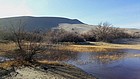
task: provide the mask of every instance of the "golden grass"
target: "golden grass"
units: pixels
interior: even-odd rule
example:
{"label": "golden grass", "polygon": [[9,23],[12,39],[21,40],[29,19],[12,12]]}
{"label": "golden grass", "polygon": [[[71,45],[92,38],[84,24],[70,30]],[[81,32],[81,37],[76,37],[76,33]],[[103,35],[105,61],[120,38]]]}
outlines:
{"label": "golden grass", "polygon": [[26,64],[30,64],[29,63],[25,61],[15,60],[11,60],[13,61],[8,61],[1,63],[0,64],[0,68],[5,68],[3,69],[12,68],[10,67],[14,66],[18,67]]}
{"label": "golden grass", "polygon": [[5,50],[12,50],[16,48],[16,45],[14,43],[10,43],[6,44],[2,43],[0,45],[0,49]]}
{"label": "golden grass", "polygon": [[106,43],[108,44],[102,44],[88,45],[76,45],[64,46],[64,48],[59,48],[62,49],[67,49],[75,51],[79,51],[82,52],[80,51],[85,52],[98,52],[105,51],[103,52],[108,51],[113,51],[119,49],[135,49],[140,50],[140,45],[138,44],[139,45],[134,45],[120,44],[112,44]]}
{"label": "golden grass", "polygon": [[[140,44],[131,45],[127,44],[114,44],[110,43],[98,42],[92,42],[93,45],[73,45],[75,44],[71,45],[58,45],[54,47],[50,48],[53,49],[65,51],[69,51],[80,52],[109,52],[114,51],[118,49],[136,49],[140,50]],[[14,43],[2,44],[4,43],[0,44],[0,54],[2,54],[6,51],[12,50],[16,49],[16,45]]]}
{"label": "golden grass", "polygon": [[[64,51],[68,51],[81,52],[109,52],[114,51],[120,49],[135,49],[140,50],[140,44],[131,45],[127,44],[117,44],[105,43],[97,42],[92,44],[95,44],[93,45],[59,45],[51,48],[51,49],[55,49]],[[14,65],[15,66],[20,66],[28,62],[20,61],[6,61],[8,62],[0,63],[0,67],[4,68],[8,68]],[[16,49],[16,48],[15,44],[11,43],[7,44],[0,44],[0,51],[4,51],[12,50]],[[47,61],[43,60],[45,61],[38,61],[39,63],[51,65],[58,65],[56,66],[62,65],[62,63],[55,61]],[[114,56],[110,56],[109,58],[114,60],[118,57],[114,58]],[[108,58],[108,56],[104,56],[106,57],[97,57],[101,59],[104,58]],[[140,55],[136,55],[136,56],[140,56]],[[3,52],[0,52],[1,53]],[[66,67],[66,64],[65,65]]]}
{"label": "golden grass", "polygon": [[109,52],[114,51],[116,50],[108,48],[96,47],[89,46],[81,45],[70,45],[68,46],[64,46],[56,48],[59,50],[64,50],[62,51],[67,50],[69,50],[75,52],[106,52],[111,51]]}
{"label": "golden grass", "polygon": [[38,64],[43,64],[53,66],[57,66],[66,67],[73,68],[75,66],[71,65],[57,61],[49,61],[45,60],[41,60],[36,62],[40,63]]}
{"label": "golden grass", "polygon": [[66,51],[64,50],[68,51],[69,49],[69,51],[80,52],[108,52],[115,51],[119,49],[133,49],[140,50],[140,44],[114,44],[110,43],[98,42],[92,42],[93,45],[73,45],[75,44],[71,45],[61,45],[51,48],[54,49],[61,50]]}
{"label": "golden grass", "polygon": [[88,46],[95,47],[107,48],[116,49],[135,49],[140,50],[140,44],[118,44],[106,43],[98,42],[94,42],[95,45],[93,46],[90,45]]}
{"label": "golden grass", "polygon": [[61,62],[55,61],[49,61],[45,60],[41,60],[39,61],[38,62],[38,63],[50,65],[63,65],[59,63]]}
{"label": "golden grass", "polygon": [[42,60],[38,61],[39,63],[51,65],[57,65],[61,63],[57,61],[49,61],[45,60]]}
{"label": "golden grass", "polygon": [[11,61],[7,61],[2,63],[0,63],[0,68],[7,69],[13,67],[20,67],[26,65],[34,66],[42,64],[46,65],[57,66],[64,66],[67,67],[65,66],[69,67],[73,67],[71,65],[65,64],[57,61],[53,61],[41,60],[38,61],[33,64],[26,61],[16,60],[13,61],[12,59]]}
{"label": "golden grass", "polygon": [[13,43],[3,44],[5,43],[0,43],[0,55],[6,52],[7,51],[13,50],[16,49],[16,45]]}

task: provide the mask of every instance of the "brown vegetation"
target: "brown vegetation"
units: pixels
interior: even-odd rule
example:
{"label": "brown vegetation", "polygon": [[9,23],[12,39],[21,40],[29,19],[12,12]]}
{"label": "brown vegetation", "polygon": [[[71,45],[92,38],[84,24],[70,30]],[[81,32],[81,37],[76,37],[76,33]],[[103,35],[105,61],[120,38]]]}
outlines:
{"label": "brown vegetation", "polygon": [[0,64],[0,68],[6,69],[14,67],[18,67],[22,66],[26,64],[27,66],[27,64],[30,65],[30,63],[26,61],[16,60],[10,60],[12,61],[8,61],[1,63]]}
{"label": "brown vegetation", "polygon": [[[108,42],[112,42],[112,40],[119,38],[126,38],[130,37],[130,35],[126,33],[122,29],[113,27],[108,23],[103,23],[99,24],[96,28],[91,30],[91,31],[86,34],[81,35],[77,33],[73,32],[68,32],[63,29],[51,30],[47,32],[47,34],[41,32],[41,30],[35,30],[30,32],[25,30],[23,25],[20,21],[16,28],[15,26],[11,24],[12,27],[9,30],[9,32],[11,36],[6,39],[10,39],[12,42],[5,44],[1,45],[0,50],[1,48],[1,54],[4,54],[6,51],[5,56],[8,56],[17,60],[29,61],[30,62],[36,60],[35,58],[34,60],[34,56],[39,53],[44,53],[44,51],[48,53],[48,52],[52,53],[53,57],[54,58],[58,56],[62,52],[100,52],[104,52],[115,51],[116,49],[129,48],[136,49],[140,49],[140,48],[137,47],[133,45],[128,45],[110,44],[97,44],[97,42],[92,45],[77,45],[73,45],[73,41],[75,43],[88,41],[99,41]],[[56,50],[60,52],[59,54],[53,55],[56,52],[51,50]],[[64,42],[70,42],[70,44],[66,43],[65,45]],[[64,54],[63,58],[67,59]],[[52,43],[47,45],[46,43]],[[53,45],[55,46],[50,46],[49,48],[49,45]],[[49,59],[49,56],[45,56],[48,57]],[[63,42],[62,43],[62,44],[59,43]],[[91,44],[93,44],[92,43],[88,43]],[[55,44],[52,44],[53,43]]]}
{"label": "brown vegetation", "polygon": [[16,49],[9,51],[7,52],[10,52],[5,54],[7,55],[11,55],[11,57],[17,60],[29,61],[33,61],[34,60],[33,57],[35,54],[40,52],[44,51],[44,46],[42,45],[43,43],[43,38],[44,36],[42,32],[40,31],[42,30],[34,30],[30,32],[25,30],[24,26],[24,22],[23,24],[20,20],[19,22],[15,27],[15,25],[11,23],[11,28],[8,29],[10,34],[11,34],[11,37],[7,38],[10,39],[15,45]]}
{"label": "brown vegetation", "polygon": [[88,34],[90,37],[87,38],[92,38],[96,40],[96,41],[111,42],[115,39],[122,38],[128,38],[131,36],[127,33],[123,31],[125,30],[118,28],[114,27],[110,24],[106,22],[104,23],[100,23],[96,28],[91,30]]}
{"label": "brown vegetation", "polygon": [[56,29],[58,30],[54,30],[48,31],[46,36],[48,37],[46,37],[48,41],[52,43],[65,42],[74,42],[75,43],[80,42],[84,42],[85,41],[82,36],[76,33],[70,32],[68,32],[63,29]]}

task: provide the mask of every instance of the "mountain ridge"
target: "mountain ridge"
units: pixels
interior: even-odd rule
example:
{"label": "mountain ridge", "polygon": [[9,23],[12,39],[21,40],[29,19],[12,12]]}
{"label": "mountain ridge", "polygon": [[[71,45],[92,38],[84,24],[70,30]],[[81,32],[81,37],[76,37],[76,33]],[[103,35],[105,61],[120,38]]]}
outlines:
{"label": "mountain ridge", "polygon": [[59,24],[67,23],[68,24],[85,24],[77,19],[72,19],[61,17],[41,17],[27,16],[20,16],[18,17],[12,17],[0,18],[0,27],[10,26],[10,23],[14,23],[12,24],[17,25],[20,21],[26,23],[25,29],[26,27],[29,31],[30,30],[34,28],[48,29],[52,29],[51,28],[59,26]]}
{"label": "mountain ridge", "polygon": [[[11,24],[9,23],[14,23],[14,26],[18,26],[17,22],[18,23],[20,21],[26,22],[24,23],[26,24],[25,29],[27,29],[29,31],[36,30],[34,29],[39,29],[43,31],[46,31],[53,28],[57,29],[61,29],[61,28],[66,30],[67,31],[79,33],[85,33],[92,29],[94,29],[96,25],[89,25],[84,23],[77,19],[72,19],[61,17],[42,17],[26,16],[20,16],[16,17],[12,17],[0,18],[0,31],[2,28],[7,29],[8,25],[10,28]],[[140,29],[132,28],[134,29],[130,28],[121,28],[123,29],[127,32],[129,33],[133,32],[131,33],[137,33],[139,32],[140,34]]]}

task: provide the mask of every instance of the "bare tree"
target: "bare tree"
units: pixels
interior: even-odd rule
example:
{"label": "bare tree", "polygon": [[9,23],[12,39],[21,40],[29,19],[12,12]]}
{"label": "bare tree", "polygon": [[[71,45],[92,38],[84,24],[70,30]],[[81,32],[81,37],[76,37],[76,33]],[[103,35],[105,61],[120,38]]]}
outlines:
{"label": "bare tree", "polygon": [[96,28],[92,30],[92,33],[95,37],[97,41],[106,41],[111,37],[108,37],[111,31],[111,28],[109,28],[113,26],[112,25],[106,22],[104,23],[100,23]]}
{"label": "bare tree", "polygon": [[44,35],[43,34],[41,31],[42,30],[35,30],[30,32],[25,30],[25,24],[21,21],[19,21],[19,23],[15,25],[11,23],[11,27],[9,31],[11,32],[12,36],[12,40],[16,45],[17,49],[13,52],[15,52],[15,58],[18,59],[27,61],[31,61],[30,62],[34,60],[33,57],[34,55],[40,52],[44,51],[43,40]]}
{"label": "bare tree", "polygon": [[124,38],[129,37],[129,34],[125,33],[124,30],[116,27],[112,27],[114,26],[110,24],[107,22],[103,22],[105,23],[101,23],[97,26],[96,27],[94,30],[93,28],[90,32],[90,36],[91,34],[93,38],[94,37],[96,40],[97,41],[110,42],[114,39],[120,38]]}

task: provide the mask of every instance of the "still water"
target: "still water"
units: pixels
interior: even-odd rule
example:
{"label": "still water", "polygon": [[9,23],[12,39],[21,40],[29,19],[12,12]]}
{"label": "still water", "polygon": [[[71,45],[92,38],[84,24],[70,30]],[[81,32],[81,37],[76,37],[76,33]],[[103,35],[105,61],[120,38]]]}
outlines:
{"label": "still water", "polygon": [[[118,50],[113,52],[101,52],[95,53],[97,52],[80,52],[62,51],[54,51],[50,53],[43,55],[38,55],[36,56],[42,59],[46,59],[52,61],[53,60],[61,61],[70,64],[75,65],[75,66],[80,68],[86,72],[100,79],[140,79],[140,50],[131,50],[126,49],[122,50]],[[0,56],[0,60],[5,58],[1,58]]]}
{"label": "still water", "polygon": [[80,53],[77,54],[76,58],[72,58],[66,61],[68,63],[76,66],[80,68],[88,73],[93,75],[94,76],[95,76],[100,79],[140,79],[140,50],[118,50],[120,51],[110,52],[102,52],[94,53],[96,52],[90,53],[86,52]]}

